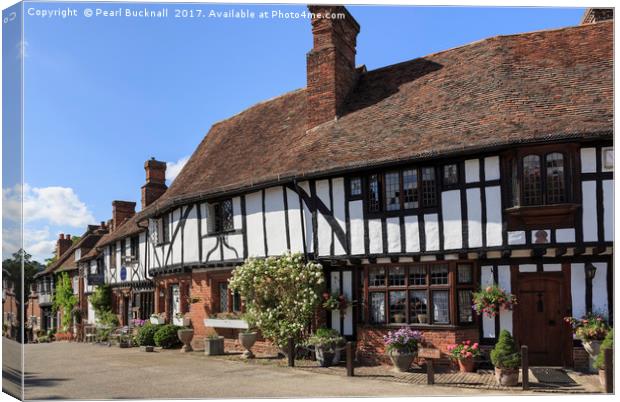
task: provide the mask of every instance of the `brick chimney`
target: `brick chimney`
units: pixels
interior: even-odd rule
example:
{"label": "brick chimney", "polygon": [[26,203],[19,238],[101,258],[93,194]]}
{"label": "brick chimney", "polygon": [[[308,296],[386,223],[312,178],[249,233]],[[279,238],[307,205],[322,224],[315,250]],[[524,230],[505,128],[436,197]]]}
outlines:
{"label": "brick chimney", "polygon": [[581,25],[593,23],[606,20],[613,20],[613,14],[614,10],[611,8],[587,8],[583,16],[581,21]]}
{"label": "brick chimney", "polygon": [[65,235],[61,233],[57,241],[56,248],[56,255],[58,259],[61,255],[62,255],[72,246],[72,242],[71,237],[69,234],[65,236]]}
{"label": "brick chimney", "polygon": [[166,166],[165,162],[155,160],[155,158],[152,158],[144,163],[144,167],[146,174],[146,183],[141,188],[142,197],[141,199],[142,209],[158,199],[167,189],[165,182]]}
{"label": "brick chimney", "polygon": [[112,214],[112,224],[111,231],[116,230],[124,222],[130,218],[135,214],[135,202],[123,201],[116,200],[112,202],[113,209]]}
{"label": "brick chimney", "polygon": [[[307,124],[306,128],[310,129],[328,121],[335,119],[342,114],[344,103],[348,94],[354,87],[358,78],[355,67],[356,39],[361,27],[343,6],[316,5],[318,6],[307,6],[313,15],[312,21],[313,47],[307,55]],[[345,18],[335,18],[342,14]],[[331,18],[324,18],[329,13]]]}

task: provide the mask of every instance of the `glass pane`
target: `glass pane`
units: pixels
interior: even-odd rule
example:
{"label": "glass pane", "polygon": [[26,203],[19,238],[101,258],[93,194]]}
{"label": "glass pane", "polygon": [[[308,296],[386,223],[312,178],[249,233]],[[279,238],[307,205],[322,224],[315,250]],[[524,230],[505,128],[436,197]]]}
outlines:
{"label": "glass pane", "polygon": [[226,231],[234,229],[233,214],[233,204],[231,199],[227,199],[221,203],[222,225],[222,230]]}
{"label": "glass pane", "polygon": [[368,210],[371,212],[376,212],[380,211],[379,188],[378,175],[372,175],[369,177],[368,200]]}
{"label": "glass pane", "polygon": [[426,284],[426,268],[421,265],[417,265],[409,268],[409,286],[418,285],[422,286]]}
{"label": "glass pane", "polygon": [[404,323],[406,320],[406,291],[389,291],[390,315],[390,323]]}
{"label": "glass pane", "polygon": [[431,285],[448,285],[448,265],[444,264],[440,265],[435,265],[431,266],[431,270],[430,274],[431,278]]}
{"label": "glass pane", "polygon": [[517,161],[513,160],[510,169],[511,167],[511,178],[512,206],[518,206],[519,204],[519,193],[518,174]]}
{"label": "glass pane", "polygon": [[385,270],[383,267],[374,267],[369,269],[369,286],[386,286]]}
{"label": "glass pane", "polygon": [[432,206],[436,205],[436,194],[435,171],[433,167],[429,167],[421,169],[422,183],[422,206]]}
{"label": "glass pane", "polygon": [[540,157],[536,155],[528,155],[523,158],[523,199],[524,205],[539,205],[542,203],[541,190],[541,174]]}
{"label": "glass pane", "polygon": [[546,185],[547,195],[547,204],[552,204],[561,203],[566,201],[566,199],[564,165],[564,156],[560,153],[551,153],[546,156],[546,167],[547,181]]}
{"label": "glass pane", "polygon": [[404,202],[404,209],[418,208],[419,205],[418,200],[418,183],[417,170],[413,169],[403,171],[403,180]]}
{"label": "glass pane", "polygon": [[472,290],[459,290],[458,293],[459,318],[459,322],[465,323],[466,322],[473,322],[472,301]]}
{"label": "glass pane", "polygon": [[433,323],[449,323],[449,291],[432,291],[433,313]]}
{"label": "glass pane", "polygon": [[228,302],[227,287],[227,283],[220,283],[219,286],[219,302],[220,312],[227,312],[228,310]]}
{"label": "glass pane", "polygon": [[444,170],[443,181],[444,185],[453,185],[458,183],[458,169],[457,164],[449,164],[451,165],[446,165],[444,166]]}
{"label": "glass pane", "polygon": [[418,317],[418,315],[424,315],[428,314],[427,305],[428,307],[428,298],[427,291],[422,290],[409,291],[409,296],[410,322],[427,323],[428,321],[426,317]]}
{"label": "glass pane", "polygon": [[234,292],[236,293],[233,293],[233,302],[232,311],[237,312],[241,311],[241,297],[239,293],[238,292]]}
{"label": "glass pane", "polygon": [[402,267],[390,267],[389,270],[389,286],[404,286],[405,284],[405,269]]}
{"label": "glass pane", "polygon": [[358,177],[350,179],[350,194],[353,196],[358,196],[362,194],[362,185],[361,178]]}
{"label": "glass pane", "polygon": [[370,319],[372,323],[385,323],[385,297],[383,292],[370,292]]}
{"label": "glass pane", "polygon": [[386,210],[390,211],[399,210],[400,208],[400,193],[399,172],[393,172],[391,173],[385,173],[385,190]]}
{"label": "glass pane", "polygon": [[458,278],[458,283],[461,284],[469,284],[473,282],[473,272],[472,265],[470,264],[458,264],[457,266]]}

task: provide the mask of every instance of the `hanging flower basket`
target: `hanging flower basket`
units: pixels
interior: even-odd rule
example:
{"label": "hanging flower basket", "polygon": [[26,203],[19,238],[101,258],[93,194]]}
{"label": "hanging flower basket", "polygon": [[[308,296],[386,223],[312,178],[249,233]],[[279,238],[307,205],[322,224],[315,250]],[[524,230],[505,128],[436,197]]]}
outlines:
{"label": "hanging flower basket", "polygon": [[501,309],[508,310],[512,310],[514,305],[517,304],[516,297],[496,285],[492,285],[480,290],[481,291],[473,293],[473,308],[478,315],[485,315],[488,317],[493,318],[499,313]]}
{"label": "hanging flower basket", "polygon": [[330,296],[327,292],[323,294],[323,300],[322,307],[329,311],[334,311],[339,310],[341,314],[344,314],[347,308],[351,303],[344,294],[333,293]]}

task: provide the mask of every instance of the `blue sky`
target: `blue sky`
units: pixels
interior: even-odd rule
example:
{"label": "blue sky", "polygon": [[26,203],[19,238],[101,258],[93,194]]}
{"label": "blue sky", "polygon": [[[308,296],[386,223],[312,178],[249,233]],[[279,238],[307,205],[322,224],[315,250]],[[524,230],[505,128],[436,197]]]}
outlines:
{"label": "blue sky", "polygon": [[[43,202],[47,211],[27,220],[26,234],[35,234],[25,244],[39,260],[50,254],[58,233],[82,234],[86,224],[109,219],[113,199],[140,201],[140,187],[144,181],[143,162],[151,157],[178,164],[190,155],[213,123],[235,114],[257,102],[305,86],[305,55],[312,45],[310,21],[303,19],[242,20],[205,18],[183,19],[155,19],[116,17],[83,17],[83,9],[141,9],[180,8],[180,4],[27,3],[24,8],[47,9],[76,8],[79,16],[61,19],[25,15],[25,167],[26,197],[35,208]],[[462,8],[456,7],[350,6],[349,10],[362,27],[358,40],[357,62],[373,69],[454,47],[495,35],[516,33],[578,24],[584,10],[575,8]],[[246,9],[257,11],[304,11],[304,6],[223,6],[195,4],[187,7],[209,10]]]}

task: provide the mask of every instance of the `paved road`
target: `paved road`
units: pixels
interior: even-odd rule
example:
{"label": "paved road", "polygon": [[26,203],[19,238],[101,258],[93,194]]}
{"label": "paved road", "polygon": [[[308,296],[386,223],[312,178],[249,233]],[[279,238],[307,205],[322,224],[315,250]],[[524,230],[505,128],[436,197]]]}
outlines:
{"label": "paved road", "polygon": [[479,390],[432,387],[373,380],[356,377],[350,378],[315,373],[283,367],[252,365],[246,363],[206,357],[201,353],[182,354],[177,350],[160,351],[152,353],[141,352],[138,348],[124,349],[87,344],[57,342],[50,344],[34,344],[26,346],[26,388],[25,393],[26,399],[97,399],[120,398],[220,398],[253,397],[321,397],[354,396],[470,395],[483,393]]}

